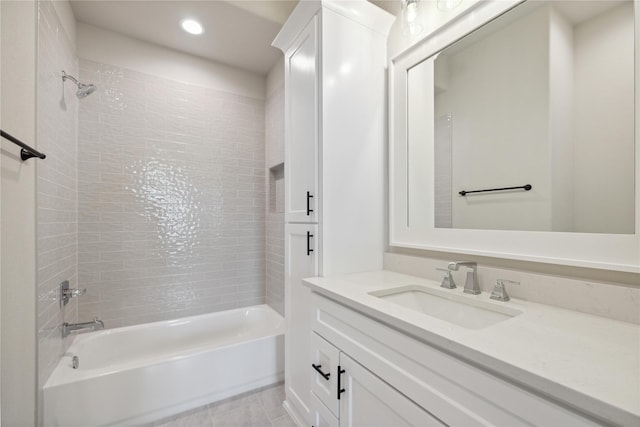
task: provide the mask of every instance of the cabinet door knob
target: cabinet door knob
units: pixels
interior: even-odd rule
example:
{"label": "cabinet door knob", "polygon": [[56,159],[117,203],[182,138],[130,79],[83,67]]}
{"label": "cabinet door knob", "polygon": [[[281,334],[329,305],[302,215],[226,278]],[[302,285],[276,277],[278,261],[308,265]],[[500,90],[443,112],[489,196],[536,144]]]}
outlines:
{"label": "cabinet door knob", "polygon": [[337,374],[338,372],[337,379],[337,399],[340,400],[341,396],[342,393],[346,391],[345,389],[341,387],[341,374],[345,373],[346,372],[343,368],[342,370],[340,365],[338,365],[338,369]]}
{"label": "cabinet door knob", "polygon": [[309,216],[311,212],[314,212],[314,210],[310,208],[310,199],[314,197],[308,190],[306,193],[306,215]]}
{"label": "cabinet door knob", "polygon": [[312,366],[324,379],[328,381],[330,376],[330,373],[324,373],[321,369],[322,365],[318,365],[312,364]]}
{"label": "cabinet door knob", "polygon": [[311,247],[310,239],[314,236],[313,235],[310,231],[307,231],[307,256],[308,256],[314,251]]}

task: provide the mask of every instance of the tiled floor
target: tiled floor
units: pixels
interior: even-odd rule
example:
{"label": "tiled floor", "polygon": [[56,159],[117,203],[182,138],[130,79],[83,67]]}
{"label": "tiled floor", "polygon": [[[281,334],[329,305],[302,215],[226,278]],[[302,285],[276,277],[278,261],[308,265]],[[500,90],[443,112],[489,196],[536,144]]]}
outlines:
{"label": "tiled floor", "polygon": [[285,396],[283,384],[274,386],[247,393],[228,399],[214,403],[161,420],[153,424],[154,427],[279,427],[297,427],[281,405]]}

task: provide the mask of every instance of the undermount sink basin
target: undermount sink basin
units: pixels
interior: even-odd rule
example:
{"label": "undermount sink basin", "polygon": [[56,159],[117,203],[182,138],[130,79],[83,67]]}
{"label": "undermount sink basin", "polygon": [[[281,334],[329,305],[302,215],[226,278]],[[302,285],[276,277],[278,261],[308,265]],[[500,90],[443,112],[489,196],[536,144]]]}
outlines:
{"label": "undermount sink basin", "polygon": [[409,285],[368,293],[371,295],[402,306],[469,329],[482,329],[512,318],[522,313],[521,311],[510,307],[502,306],[463,295],[456,294],[451,291],[440,290],[417,285]]}

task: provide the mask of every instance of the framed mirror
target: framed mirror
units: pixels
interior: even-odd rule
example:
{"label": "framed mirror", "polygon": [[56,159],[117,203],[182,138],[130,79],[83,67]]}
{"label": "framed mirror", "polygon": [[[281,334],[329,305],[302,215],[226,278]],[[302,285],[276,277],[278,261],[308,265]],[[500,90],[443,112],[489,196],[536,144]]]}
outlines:
{"label": "framed mirror", "polygon": [[391,60],[390,97],[390,245],[623,271],[640,272],[640,239],[638,235],[638,136],[636,130],[639,103],[635,88],[638,81],[638,7],[632,0],[546,1],[479,1],[458,18],[438,28],[420,42]]}

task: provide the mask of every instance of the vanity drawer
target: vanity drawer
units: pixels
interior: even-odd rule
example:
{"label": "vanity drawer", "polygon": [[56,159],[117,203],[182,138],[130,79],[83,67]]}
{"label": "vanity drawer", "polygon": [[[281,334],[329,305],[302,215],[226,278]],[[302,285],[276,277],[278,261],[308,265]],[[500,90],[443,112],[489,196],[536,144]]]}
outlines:
{"label": "vanity drawer", "polygon": [[312,358],[312,366],[309,367],[311,374],[311,390],[337,418],[339,415],[339,402],[336,398],[337,382],[337,374],[339,362],[339,350],[334,346],[316,333],[312,333],[311,340]]}
{"label": "vanity drawer", "polygon": [[429,345],[318,294],[312,293],[313,324],[313,330],[393,387],[448,425],[460,426],[492,425],[501,426],[593,426],[600,425],[593,420],[544,397],[520,387],[437,349]]}

